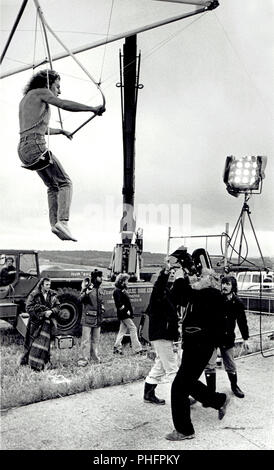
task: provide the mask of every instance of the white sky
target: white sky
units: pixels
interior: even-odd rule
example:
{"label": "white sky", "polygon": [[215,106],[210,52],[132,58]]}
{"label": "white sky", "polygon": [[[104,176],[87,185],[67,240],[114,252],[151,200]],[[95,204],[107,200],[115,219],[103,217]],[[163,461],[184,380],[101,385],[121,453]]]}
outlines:
{"label": "white sky", "polygon": [[[253,196],[250,201],[251,217],[264,256],[274,256],[273,218],[274,182],[273,159],[273,63],[274,41],[273,32],[274,2],[270,0],[221,0],[219,8],[200,17],[176,23],[138,35],[137,44],[142,54],[140,80],[144,87],[139,93],[137,109],[135,199],[137,225],[144,228],[144,251],[166,252],[168,224],[172,226],[172,234],[218,234],[224,231],[226,221],[232,232],[241,210],[243,199],[229,196],[222,180],[226,155],[267,155],[268,160],[262,194]],[[50,148],[60,160],[74,183],[74,192],[71,213],[70,226],[79,243],[63,242],[51,233],[48,220],[46,188],[36,173],[23,170],[17,154],[18,132],[18,104],[22,96],[22,91],[32,72],[24,72],[1,80],[1,159],[0,244],[3,248],[48,249],[111,250],[120,239],[119,231],[121,214],[123,163],[120,98],[120,90],[115,85],[119,80],[119,51],[124,41],[119,41],[77,56],[97,81],[102,69],[102,87],[106,95],[107,111],[101,118],[97,117],[76,135],[72,142],[61,136],[50,137]],[[62,93],[61,97],[91,104],[99,104],[100,98],[93,84],[74,78],[79,73],[70,59],[54,62],[54,68],[60,72]],[[15,13],[11,16],[11,6],[20,6],[21,2],[0,0],[2,40],[4,44]],[[103,19],[102,3],[93,1],[94,9],[89,11],[98,27],[94,32],[107,31],[109,9]],[[131,9],[131,16],[139,22],[153,22],[153,10],[147,8],[148,0],[143,0],[138,2],[143,8]],[[89,115],[82,113],[63,113],[65,130],[73,130]],[[65,0],[77,31],[81,11],[80,4],[74,0]],[[56,29],[65,29],[62,2],[54,2],[54,18],[58,18],[58,25],[47,21]],[[246,233],[250,255],[259,255],[248,221]],[[27,42],[27,33],[21,31],[21,44],[25,53],[33,53],[33,44]],[[123,30],[129,29],[126,18],[123,24],[114,1],[113,24],[120,21]],[[63,35],[71,48],[77,35],[72,33]],[[207,247],[212,254],[220,253],[219,242],[216,246],[210,243]],[[36,10],[29,8],[26,13],[34,23]],[[136,1],[120,0],[125,6],[134,5]],[[99,39],[95,36],[85,38],[85,43]],[[178,240],[172,242],[171,249],[182,243]],[[91,1],[81,0],[81,5],[90,5]],[[172,16],[174,5],[168,8]],[[53,119],[51,127],[58,127]],[[115,31],[111,23],[110,34]],[[162,217],[154,216],[158,210]],[[196,247],[188,241],[187,246]]]}

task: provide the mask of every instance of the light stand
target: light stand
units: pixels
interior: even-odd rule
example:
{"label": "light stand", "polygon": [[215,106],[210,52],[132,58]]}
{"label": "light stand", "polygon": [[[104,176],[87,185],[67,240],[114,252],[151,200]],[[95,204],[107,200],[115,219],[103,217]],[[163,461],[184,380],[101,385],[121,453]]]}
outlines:
{"label": "light stand", "polygon": [[[266,267],[264,258],[260,247],[250,215],[251,213],[248,203],[247,203],[251,196],[252,195],[248,193],[244,193],[244,202],[242,207],[241,212],[231,236],[230,243],[232,249],[230,259],[231,261],[233,251],[236,251],[238,253],[238,265],[241,265],[242,251],[243,239],[245,238],[244,227],[246,216],[247,216],[260,254],[263,264],[264,268],[267,269]],[[240,231],[239,251],[237,251],[235,247],[239,234]],[[232,245],[232,241],[235,234],[234,242]]]}

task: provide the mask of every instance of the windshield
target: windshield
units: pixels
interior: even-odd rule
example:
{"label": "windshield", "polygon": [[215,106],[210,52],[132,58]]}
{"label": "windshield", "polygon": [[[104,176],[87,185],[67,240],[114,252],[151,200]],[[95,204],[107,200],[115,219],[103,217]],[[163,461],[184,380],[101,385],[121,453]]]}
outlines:
{"label": "windshield", "polygon": [[38,274],[37,271],[36,257],[35,254],[31,254],[33,253],[29,254],[21,254],[20,257],[20,267],[19,265],[20,272],[29,273],[36,275]]}

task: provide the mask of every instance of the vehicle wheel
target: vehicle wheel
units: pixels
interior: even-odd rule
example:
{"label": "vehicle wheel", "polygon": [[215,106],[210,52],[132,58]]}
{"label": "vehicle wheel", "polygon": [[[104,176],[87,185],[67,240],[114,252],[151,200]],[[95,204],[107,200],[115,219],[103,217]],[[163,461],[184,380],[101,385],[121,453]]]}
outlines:
{"label": "vehicle wheel", "polygon": [[61,304],[61,308],[57,318],[57,334],[75,335],[76,336],[80,334],[81,328],[80,322],[81,318],[81,304],[79,300],[79,293],[77,290],[70,288],[65,288],[61,289],[57,289],[57,296]]}

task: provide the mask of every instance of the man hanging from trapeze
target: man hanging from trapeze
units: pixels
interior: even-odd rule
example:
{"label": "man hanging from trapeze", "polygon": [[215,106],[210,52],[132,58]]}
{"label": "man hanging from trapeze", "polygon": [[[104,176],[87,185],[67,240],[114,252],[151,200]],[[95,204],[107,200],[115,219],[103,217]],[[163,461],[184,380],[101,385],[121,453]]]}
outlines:
{"label": "man hanging from trapeze", "polygon": [[106,110],[104,105],[94,107],[68,100],[63,100],[57,97],[60,93],[60,77],[58,73],[52,70],[42,70],[37,73],[31,78],[24,91],[24,96],[21,101],[19,107],[20,139],[18,150],[19,157],[23,164],[23,168],[37,171],[38,175],[41,177],[48,189],[48,195],[49,217],[51,227],[51,231],[63,240],[68,240],[77,241],[71,234],[68,225],[72,193],[72,183],[59,161],[46,146],[45,134],[53,135],[61,134],[71,139],[73,134],[62,129],[57,129],[49,128],[50,112],[49,104],[65,110],[75,112],[91,112],[97,115],[101,115]]}

